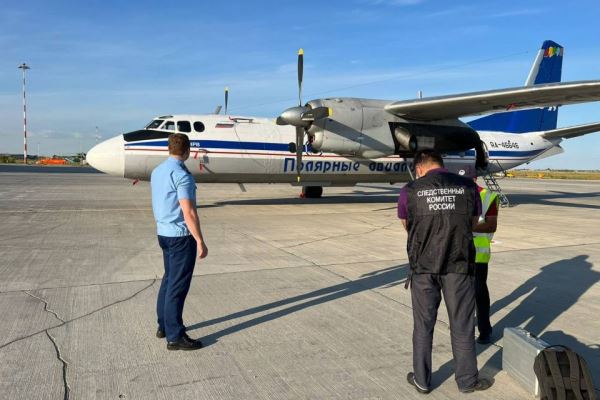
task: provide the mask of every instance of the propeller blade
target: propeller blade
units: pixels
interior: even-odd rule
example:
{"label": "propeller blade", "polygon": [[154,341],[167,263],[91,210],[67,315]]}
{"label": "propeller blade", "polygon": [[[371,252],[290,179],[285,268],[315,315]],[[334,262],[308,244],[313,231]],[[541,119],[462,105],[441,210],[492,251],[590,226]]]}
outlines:
{"label": "propeller blade", "polygon": [[328,107],[317,107],[304,112],[301,116],[301,121],[313,121],[322,119],[330,117],[332,114],[332,109]]}
{"label": "propeller blade", "polygon": [[304,133],[304,129],[301,127],[296,127],[296,165],[297,179],[299,183],[300,181],[300,176],[302,157],[303,149]]}
{"label": "propeller blade", "polygon": [[298,67],[297,65],[298,72],[298,76],[299,98],[299,106],[302,106],[302,92],[303,70],[303,58],[304,52],[302,48],[300,48],[298,52]]}
{"label": "propeller blade", "polygon": [[227,86],[225,89],[225,115],[227,115],[228,104],[229,90]]}
{"label": "propeller blade", "polygon": [[218,115],[220,112],[222,108],[222,106],[220,105],[218,105],[215,110],[214,113],[216,115]]}

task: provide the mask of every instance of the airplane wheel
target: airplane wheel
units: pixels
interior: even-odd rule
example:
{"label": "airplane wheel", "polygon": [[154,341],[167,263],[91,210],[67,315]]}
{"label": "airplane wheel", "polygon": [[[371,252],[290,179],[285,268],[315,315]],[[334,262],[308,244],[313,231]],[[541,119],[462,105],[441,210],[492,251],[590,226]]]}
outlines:
{"label": "airplane wheel", "polygon": [[319,186],[306,186],[308,187],[303,187],[301,197],[304,198],[321,198],[323,193],[323,188]]}

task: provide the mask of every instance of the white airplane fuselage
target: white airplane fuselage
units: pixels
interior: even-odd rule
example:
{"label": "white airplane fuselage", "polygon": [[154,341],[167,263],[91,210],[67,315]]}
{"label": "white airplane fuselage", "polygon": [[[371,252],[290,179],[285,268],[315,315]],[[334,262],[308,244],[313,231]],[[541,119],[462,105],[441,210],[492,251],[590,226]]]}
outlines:
{"label": "white airplane fuselage", "polygon": [[[290,151],[289,144],[295,141],[295,127],[276,125],[273,120],[259,118],[247,119],[232,118],[218,115],[179,115],[170,117],[176,127],[178,121],[189,121],[191,126],[202,126],[201,133],[194,130],[181,132],[189,136],[191,144],[191,156],[185,163],[197,182],[212,183],[286,183],[305,186],[322,186],[351,185],[363,182],[405,182],[410,180],[409,168],[411,160],[397,155],[374,159],[357,158],[330,153],[319,153],[305,152],[302,159],[301,182],[297,181],[295,152]],[[178,130],[159,130],[138,131],[133,137],[129,134],[117,136],[95,146],[88,154],[88,162],[97,169],[112,175],[132,179],[149,180],[152,170],[168,156],[167,135]],[[489,160],[489,172],[496,172],[516,167],[525,163],[562,152],[562,148],[558,144],[560,140],[545,140],[540,133],[517,134],[496,132],[479,132],[480,137],[487,147]],[[475,176],[475,150],[443,155],[448,170],[470,176]]]}

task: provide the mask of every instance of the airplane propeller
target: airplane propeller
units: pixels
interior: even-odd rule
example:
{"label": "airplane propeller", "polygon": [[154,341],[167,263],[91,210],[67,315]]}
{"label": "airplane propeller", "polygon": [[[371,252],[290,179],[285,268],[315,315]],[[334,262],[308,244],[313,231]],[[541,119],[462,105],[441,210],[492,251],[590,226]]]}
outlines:
{"label": "airplane propeller", "polygon": [[302,101],[303,64],[303,59],[304,53],[303,49],[299,49],[298,54],[298,63],[297,67],[298,75],[298,96],[299,102],[298,106],[286,109],[276,120],[277,125],[291,125],[296,127],[296,169],[298,182],[300,182],[300,174],[304,141],[304,136],[306,132],[310,127],[314,121],[329,117],[331,114],[331,109],[327,107],[319,107],[313,108],[307,105],[303,106]]}

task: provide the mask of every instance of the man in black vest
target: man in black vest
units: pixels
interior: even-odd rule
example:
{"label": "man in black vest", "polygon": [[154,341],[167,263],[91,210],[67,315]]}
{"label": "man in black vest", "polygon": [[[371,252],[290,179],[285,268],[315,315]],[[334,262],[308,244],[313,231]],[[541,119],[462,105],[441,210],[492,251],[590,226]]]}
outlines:
{"label": "man in black vest", "polygon": [[481,208],[481,202],[477,187],[472,180],[449,172],[444,167],[442,156],[431,150],[426,150],[416,154],[414,160],[417,179],[401,189],[398,205],[398,215],[408,233],[407,249],[411,271],[407,283],[411,288],[414,325],[413,330],[413,371],[407,375],[407,380],[419,393],[429,393],[431,385],[431,358],[433,334],[442,293],[445,301],[449,317],[453,355],[455,363],[455,377],[459,390],[464,393],[488,389],[491,385],[490,381],[478,377],[473,324],[475,301],[474,270],[475,264],[475,250],[473,242],[472,228],[477,224]]}

